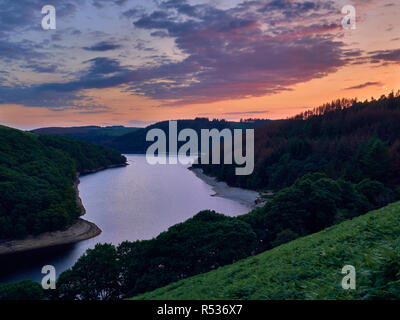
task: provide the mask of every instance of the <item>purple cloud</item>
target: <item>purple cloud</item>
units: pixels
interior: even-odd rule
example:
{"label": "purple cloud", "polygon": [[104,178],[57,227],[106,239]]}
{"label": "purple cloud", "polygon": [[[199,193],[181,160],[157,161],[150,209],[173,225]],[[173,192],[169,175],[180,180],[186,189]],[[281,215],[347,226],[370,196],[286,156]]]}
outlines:
{"label": "purple cloud", "polygon": [[370,59],[373,61],[390,62],[400,62],[400,49],[395,49],[393,50],[384,50],[372,52],[371,53]]}
{"label": "purple cloud", "polygon": [[[155,37],[170,37],[174,39],[176,47],[186,57],[180,61],[172,61],[159,55],[159,65],[138,67],[124,66],[115,58],[96,57],[85,62],[86,68],[72,81],[34,85],[29,87],[0,87],[0,101],[48,106],[60,105],[63,100],[68,103],[80,98],[80,90],[119,87],[134,94],[144,95],[154,99],[164,100],[165,104],[180,104],[201,103],[266,95],[289,90],[292,85],[323,77],[341,67],[358,59],[361,54],[359,50],[352,50],[342,42],[337,40],[336,36],[341,30],[336,18],[341,17],[339,8],[334,6],[332,1],[294,1],[284,0],[248,1],[230,9],[219,9],[210,5],[192,5],[183,0],[168,0],[160,3],[158,8],[152,12],[145,14],[130,10],[126,11],[126,17],[140,15],[133,23],[135,28],[147,30]],[[110,51],[118,48],[114,44],[103,41],[85,49],[89,51]],[[136,50],[148,52],[154,50],[138,42]],[[388,59],[391,53],[379,52],[374,59]],[[100,8],[105,5],[105,1],[95,0],[95,5]],[[120,7],[126,1],[113,1]],[[336,16],[329,21],[329,16],[336,12]]]}
{"label": "purple cloud", "polygon": [[[221,10],[205,5],[192,6],[181,0],[170,0],[161,4],[160,9],[175,9],[171,12],[158,10],[143,16],[134,23],[134,27],[151,30],[153,34],[163,32],[174,38],[178,48],[189,56],[181,62],[167,64],[151,70],[154,79],[163,79],[168,81],[149,83],[135,83],[130,88],[135,92],[140,92],[157,99],[175,100],[172,104],[183,104],[243,98],[250,96],[258,96],[280,92],[295,84],[322,77],[336,70],[350,61],[356,54],[344,49],[344,43],[333,40],[332,34],[340,27],[334,23],[317,23],[315,18],[333,10],[332,4],[320,1],[302,3],[280,0],[261,3],[249,2],[229,10]],[[269,20],[278,23],[282,17],[277,12],[283,13],[286,17],[293,17],[303,23],[289,27],[268,25]],[[263,25],[267,25],[267,31],[262,31]],[[304,21],[310,16],[309,21]]]}
{"label": "purple cloud", "polygon": [[122,46],[111,42],[105,41],[101,41],[89,47],[82,48],[88,51],[109,51],[118,49],[122,47]]}
{"label": "purple cloud", "polygon": [[378,86],[383,84],[379,82],[368,82],[358,85],[346,88],[343,90],[350,90],[361,89],[372,86]]}

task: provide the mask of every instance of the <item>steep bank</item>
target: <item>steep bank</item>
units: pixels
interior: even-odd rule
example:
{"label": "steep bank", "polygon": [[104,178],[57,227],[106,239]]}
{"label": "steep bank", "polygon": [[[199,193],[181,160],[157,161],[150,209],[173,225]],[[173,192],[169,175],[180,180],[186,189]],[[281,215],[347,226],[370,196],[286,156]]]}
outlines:
{"label": "steep bank", "polygon": [[[101,229],[93,223],[80,218],[63,230],[42,233],[38,235],[32,236],[32,235],[19,239],[6,240],[0,241],[0,255],[4,255],[9,254],[47,248],[62,245],[70,244],[96,237],[101,233]],[[83,175],[95,173],[104,170],[129,165],[126,163],[124,164],[118,164],[105,166],[90,170],[84,170],[81,175],[78,171],[73,185],[76,196],[76,202],[81,211],[81,215],[85,215],[86,211],[79,195],[79,190],[78,186],[80,182],[79,177]]]}

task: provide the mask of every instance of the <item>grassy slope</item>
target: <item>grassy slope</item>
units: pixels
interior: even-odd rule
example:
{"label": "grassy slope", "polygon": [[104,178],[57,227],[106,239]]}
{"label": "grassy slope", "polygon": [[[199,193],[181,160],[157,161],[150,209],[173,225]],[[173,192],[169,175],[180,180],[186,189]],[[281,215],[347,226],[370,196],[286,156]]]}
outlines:
{"label": "grassy slope", "polygon": [[[387,274],[388,256],[398,262],[400,243],[400,201],[386,207],[369,213],[365,215],[329,228],[321,232],[301,238],[268,251],[207,273],[186,279],[148,293],[135,297],[135,299],[354,299],[380,297],[394,291],[394,296],[400,298],[400,272],[395,275],[395,282],[373,293],[371,297],[371,287],[380,285],[379,275]],[[341,270],[343,266],[348,264],[354,265],[357,272],[357,290],[346,291],[341,288],[342,275]]]}

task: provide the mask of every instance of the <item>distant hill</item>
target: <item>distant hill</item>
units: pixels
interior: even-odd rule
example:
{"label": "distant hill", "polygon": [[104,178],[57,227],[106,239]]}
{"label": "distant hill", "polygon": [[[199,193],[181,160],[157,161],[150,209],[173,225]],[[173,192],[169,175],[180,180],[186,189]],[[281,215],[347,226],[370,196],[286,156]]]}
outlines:
{"label": "distant hill", "polygon": [[[300,299],[400,299],[400,250],[399,246],[400,214],[400,201],[350,221],[346,221],[317,233],[293,241],[257,255],[207,273],[188,278],[138,296],[133,299],[168,300],[188,300],[195,299],[214,300],[256,299],[263,300]],[[356,290],[344,290],[341,285],[344,275],[340,273],[344,265],[353,265],[356,269]]]}
{"label": "distant hill", "polygon": [[[146,136],[147,132],[151,130],[156,128],[161,129],[166,133],[167,141],[167,146],[169,145],[168,143],[169,121],[162,121],[149,126],[132,133],[130,133],[117,137],[108,143],[106,145],[122,152],[123,153],[145,153],[147,149],[154,142],[146,142]],[[189,128],[193,129],[199,133],[201,129],[210,129],[215,128],[219,130],[226,128],[231,128],[229,122],[222,120],[214,120],[210,121],[205,118],[197,118],[193,120],[177,120],[177,126],[178,130]]]}
{"label": "distant hill", "polygon": [[51,127],[43,128],[32,130],[32,132],[40,134],[55,135],[66,136],[78,139],[87,142],[103,145],[109,144],[115,137],[121,136],[125,134],[134,132],[140,129],[135,127],[113,126],[106,127],[94,126],[83,126],[81,127]]}
{"label": "distant hill", "polygon": [[21,131],[0,125],[0,239],[22,237],[27,235],[62,229],[70,224],[83,213],[77,202],[76,193],[74,186],[77,172],[83,173],[113,165],[125,164],[126,160],[119,152],[105,147],[98,146],[83,142],[67,137],[58,137]]}
{"label": "distant hill", "polygon": [[[33,132],[52,135],[61,135],[73,137],[77,139],[102,145],[113,148],[123,153],[145,153],[147,149],[153,142],[146,142],[146,135],[149,130],[156,128],[162,129],[168,138],[169,121],[163,121],[151,125],[145,128],[129,128],[121,126],[107,127],[106,128],[93,126],[83,127],[59,128],[45,128],[33,130]],[[221,130],[226,128],[231,129],[240,129],[257,128],[270,122],[270,120],[254,119],[247,119],[240,122],[234,122],[222,120],[210,120],[206,118],[197,118],[192,120],[177,120],[178,130],[189,128],[194,130],[199,133],[201,129],[211,129],[215,128]],[[178,144],[183,144],[184,142]]]}

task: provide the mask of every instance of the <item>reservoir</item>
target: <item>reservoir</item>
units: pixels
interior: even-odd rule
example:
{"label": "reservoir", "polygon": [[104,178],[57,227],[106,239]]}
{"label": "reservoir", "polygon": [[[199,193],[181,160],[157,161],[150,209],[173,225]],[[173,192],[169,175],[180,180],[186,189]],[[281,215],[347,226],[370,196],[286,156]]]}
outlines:
{"label": "reservoir", "polygon": [[[147,163],[145,155],[127,155],[129,166],[111,169],[80,177],[79,191],[86,213],[82,218],[96,224],[103,232],[97,237],[68,246],[19,254],[14,256],[6,256],[1,259],[0,276],[0,282],[10,282],[28,279],[40,282],[43,276],[40,271],[44,265],[52,265],[56,268],[57,276],[62,272],[71,267],[76,261],[87,249],[92,248],[98,243],[111,243],[116,245],[127,240],[131,241],[149,239],[153,238],[173,225],[186,220],[202,210],[209,209],[231,216],[244,214],[251,210],[251,201],[243,201],[216,196],[213,187],[202,180],[186,166],[181,164],[161,165],[151,165]],[[258,196],[256,192],[247,191],[250,198]]]}

